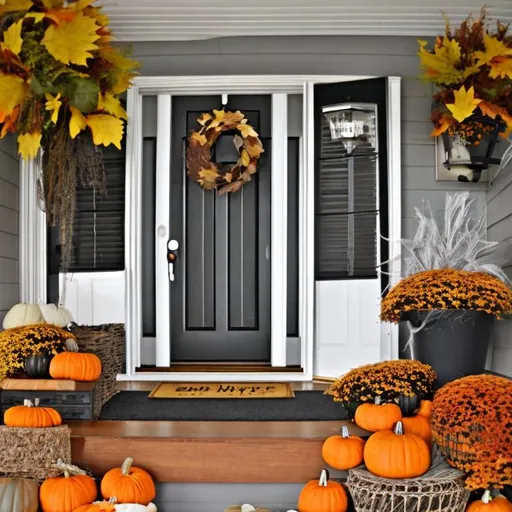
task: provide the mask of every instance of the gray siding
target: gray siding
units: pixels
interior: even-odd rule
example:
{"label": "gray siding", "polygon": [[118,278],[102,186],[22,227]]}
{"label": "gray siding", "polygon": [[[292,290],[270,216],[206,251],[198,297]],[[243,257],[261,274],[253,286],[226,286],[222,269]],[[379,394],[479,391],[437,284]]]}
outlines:
{"label": "gray siding", "polygon": [[[487,193],[488,239],[494,241],[503,242],[505,251],[504,258],[508,259],[508,263],[505,269],[508,275],[512,278],[512,166],[502,172]],[[501,374],[512,377],[512,320],[507,320],[497,323],[490,359],[490,369]]]}
{"label": "gray siding", "polygon": [[6,312],[19,300],[18,251],[18,221],[19,199],[18,187],[19,183],[19,162],[16,147],[16,142],[14,136],[9,136],[0,141],[0,327]]}

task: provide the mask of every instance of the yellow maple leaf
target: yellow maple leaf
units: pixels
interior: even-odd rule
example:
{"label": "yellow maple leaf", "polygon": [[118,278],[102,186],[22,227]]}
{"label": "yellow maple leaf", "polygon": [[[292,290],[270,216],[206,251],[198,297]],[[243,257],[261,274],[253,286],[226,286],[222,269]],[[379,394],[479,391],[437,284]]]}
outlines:
{"label": "yellow maple leaf", "polygon": [[495,37],[488,34],[485,34],[484,38],[485,52],[480,51],[475,53],[475,56],[478,60],[477,65],[480,66],[491,63],[496,57],[501,57],[512,56],[512,48],[508,47],[504,42],[499,40]]}
{"label": "yellow maple leaf", "polygon": [[198,174],[199,178],[198,181],[201,186],[207,190],[212,190],[216,188],[216,181],[218,177],[218,172],[214,169],[206,169],[202,168]]}
{"label": "yellow maple leaf", "polygon": [[483,101],[474,97],[475,90],[473,86],[466,90],[465,86],[462,86],[458,91],[454,91],[455,100],[453,104],[446,104],[447,108],[451,111],[453,116],[457,121],[462,122],[472,114],[476,108],[476,107]]}
{"label": "yellow maple leaf", "polygon": [[110,93],[106,92],[103,96],[103,94],[99,93],[98,98],[98,110],[104,110],[108,113],[113,115],[121,119],[128,119],[127,113],[121,105],[120,100]]}
{"label": "yellow maple leaf", "polygon": [[32,0],[4,0],[0,5],[0,16],[6,13],[13,12],[17,12],[26,11],[33,6]]}
{"label": "yellow maple leaf", "polygon": [[42,135],[40,131],[35,131],[31,133],[20,134],[17,139],[18,143],[18,150],[23,159],[28,160],[34,159],[39,151]]}
{"label": "yellow maple leaf", "polygon": [[209,121],[213,118],[212,117],[211,115],[207,113],[203,113],[200,118],[198,118],[197,122],[202,126],[203,126]]}
{"label": "yellow maple leaf", "polygon": [[61,95],[59,92],[55,98],[51,94],[47,93],[45,95],[46,98],[45,109],[49,111],[52,111],[51,120],[55,125],[58,119],[59,111],[63,101],[60,101]]}
{"label": "yellow maple leaf", "polygon": [[24,79],[16,75],[6,74],[0,72],[0,124],[4,121],[6,117],[11,115],[15,108],[23,103],[27,93],[28,87]]}
{"label": "yellow maple leaf", "polygon": [[8,29],[3,32],[3,41],[0,45],[2,50],[9,50],[16,55],[20,53],[23,41],[21,34],[23,21],[22,19],[12,24]]}
{"label": "yellow maple leaf", "polygon": [[98,40],[100,57],[112,64],[110,71],[112,75],[111,78],[113,82],[110,86],[109,92],[118,95],[123,93],[130,87],[132,80],[137,74],[135,71],[140,65],[138,62],[128,57],[117,48],[114,48],[109,45],[99,45],[102,40]]}
{"label": "yellow maple leaf", "polygon": [[70,106],[71,116],[69,124],[69,129],[71,138],[74,139],[80,132],[86,128],[87,124],[86,119],[77,107]]}
{"label": "yellow maple leaf", "polygon": [[107,146],[112,144],[120,150],[121,150],[121,143],[124,131],[124,126],[121,120],[109,114],[91,114],[86,117],[87,126],[91,129],[94,144]]}
{"label": "yellow maple leaf", "polygon": [[249,125],[245,124],[239,124],[238,123],[237,128],[241,133],[244,138],[246,138],[250,136],[254,137],[258,137],[258,133]]}
{"label": "yellow maple leaf", "polygon": [[190,140],[198,142],[201,146],[203,146],[207,143],[207,139],[206,136],[197,132],[193,132],[190,137]]}
{"label": "yellow maple leaf", "polygon": [[502,57],[496,57],[491,64],[491,69],[488,75],[492,78],[496,78],[500,77],[503,78],[507,77],[512,79],[512,58]]}
{"label": "yellow maple leaf", "polygon": [[35,23],[38,23],[44,19],[45,19],[46,15],[46,13],[42,13],[30,12],[25,15],[24,18],[33,18],[35,21]]}
{"label": "yellow maple leaf", "polygon": [[86,66],[87,64],[87,59],[93,56],[90,52],[98,49],[98,46],[94,43],[100,36],[96,33],[99,27],[94,19],[83,15],[79,11],[72,20],[68,22],[63,22],[58,25],[50,25],[46,31],[44,36],[41,42],[52,56],[59,61],[65,64],[71,63]]}
{"label": "yellow maple leaf", "polygon": [[240,155],[240,162],[242,166],[247,167],[249,164],[251,159],[246,149],[243,149]]}

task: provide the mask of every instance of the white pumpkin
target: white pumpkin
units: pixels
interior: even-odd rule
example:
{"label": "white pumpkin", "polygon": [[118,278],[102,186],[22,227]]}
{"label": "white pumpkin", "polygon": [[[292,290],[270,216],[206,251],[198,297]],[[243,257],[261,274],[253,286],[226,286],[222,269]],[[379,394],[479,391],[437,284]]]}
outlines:
{"label": "white pumpkin", "polygon": [[4,478],[0,478],[0,512],[37,512],[39,504],[38,498],[39,486],[37,482],[32,480],[19,478],[20,479]]}
{"label": "white pumpkin", "polygon": [[28,325],[45,323],[45,320],[43,316],[39,305],[35,304],[27,304],[21,303],[13,306],[8,312],[4,318],[3,323],[3,328],[8,329]]}
{"label": "white pumpkin", "polygon": [[115,507],[116,512],[157,512],[157,507],[152,503],[150,503],[146,506],[139,504],[133,504],[116,504]]}
{"label": "white pumpkin", "polygon": [[54,304],[47,304],[45,305],[40,305],[40,310],[43,317],[46,323],[58,326],[59,327],[65,327],[71,322],[73,322],[73,317],[69,310],[63,307],[59,307]]}

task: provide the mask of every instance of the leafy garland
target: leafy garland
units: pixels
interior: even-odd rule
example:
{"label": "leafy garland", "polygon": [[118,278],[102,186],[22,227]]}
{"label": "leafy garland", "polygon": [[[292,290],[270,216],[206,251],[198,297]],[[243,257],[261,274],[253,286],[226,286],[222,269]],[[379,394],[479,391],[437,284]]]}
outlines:
{"label": "leafy garland", "polygon": [[492,34],[486,25],[486,14],[484,9],[477,19],[468,18],[453,32],[447,24],[445,36],[438,36],[432,50],[427,49],[427,41],[419,41],[420,47],[419,55],[425,78],[440,89],[434,96],[434,104],[431,115],[431,119],[435,127],[431,135],[438,136],[445,132],[452,136],[457,136],[467,144],[476,145],[499,124],[502,136],[507,139],[512,132],[512,36],[507,34],[510,26],[497,23],[496,33]]}
{"label": "leafy garland", "polygon": [[[203,113],[198,122],[201,126],[200,130],[191,132],[188,139],[187,158],[187,175],[206,190],[218,190],[220,195],[238,190],[247,182],[251,180],[251,175],[257,172],[257,162],[264,151],[262,143],[256,131],[248,123],[247,118],[239,111],[213,110],[213,115],[209,113]],[[239,160],[233,165],[222,168],[211,161],[211,150],[220,135],[225,131],[238,130],[240,134],[235,135],[233,141],[239,153]]]}
{"label": "leafy garland", "polygon": [[63,269],[67,268],[71,259],[73,225],[76,203],[76,189],[79,184],[94,187],[98,193],[105,193],[106,178],[101,151],[98,146],[112,144],[120,149],[127,115],[119,100],[119,95],[127,90],[138,66],[126,53],[112,46],[108,19],[99,7],[93,7],[94,0],[78,0],[72,3],[61,0],[0,0],[0,138],[10,132],[18,134],[18,151],[25,160],[35,159],[41,147],[44,151],[41,178],[39,182],[42,201],[50,225],[59,224]]}

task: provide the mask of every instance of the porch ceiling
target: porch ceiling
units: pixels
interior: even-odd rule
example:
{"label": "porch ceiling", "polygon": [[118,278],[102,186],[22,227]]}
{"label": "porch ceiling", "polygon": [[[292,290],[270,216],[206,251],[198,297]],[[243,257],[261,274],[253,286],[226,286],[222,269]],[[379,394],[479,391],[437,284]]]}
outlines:
{"label": "porch ceiling", "polygon": [[[111,16],[111,24],[118,38],[123,41],[172,41],[205,39],[228,36],[313,35],[346,35],[433,36],[444,28],[443,12],[453,24],[460,23],[471,11],[477,15],[485,0],[274,0],[144,0],[104,0],[106,11]],[[504,23],[512,23],[512,0],[492,0],[487,3],[490,16],[498,18]]]}

